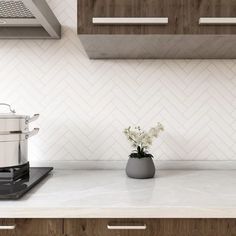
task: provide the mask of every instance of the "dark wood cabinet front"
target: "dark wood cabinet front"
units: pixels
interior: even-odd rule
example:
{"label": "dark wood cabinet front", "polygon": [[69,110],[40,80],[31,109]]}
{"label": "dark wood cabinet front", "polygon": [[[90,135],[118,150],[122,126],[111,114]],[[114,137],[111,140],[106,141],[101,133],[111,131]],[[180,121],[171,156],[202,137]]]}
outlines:
{"label": "dark wood cabinet front", "polygon": [[236,20],[235,22],[236,14],[236,0],[194,0],[196,1],[190,0],[185,0],[184,6],[185,10],[185,19],[184,19],[187,31],[190,34],[235,34],[236,32]]}
{"label": "dark wood cabinet front", "polygon": [[[97,0],[78,0],[78,33],[81,34],[235,34],[236,32],[235,20],[236,16],[236,0],[181,0],[177,1],[173,0]],[[168,23],[157,25],[159,24],[149,25],[135,24],[125,25],[105,24],[101,25],[93,23],[93,19],[98,17],[108,18],[119,17],[153,17],[168,18]],[[208,24],[203,22],[206,17],[210,20],[213,18],[219,18],[215,19],[215,23]],[[222,22],[222,18],[232,18],[227,20],[227,22]]]}
{"label": "dark wood cabinet front", "polygon": [[[78,33],[81,34],[179,34],[183,33],[183,0],[177,1],[173,0],[104,0],[78,0]],[[101,18],[99,17],[108,18],[120,17],[131,18],[141,18],[145,17],[158,18],[168,18],[168,23],[162,24],[144,24],[140,23],[134,24],[102,24],[93,24],[93,18]]]}
{"label": "dark wood cabinet front", "polygon": [[[67,236],[236,236],[236,220],[232,219],[131,219],[73,219],[66,219],[64,228]],[[126,229],[130,226],[133,226],[133,229]],[[113,226],[113,228],[109,229],[108,230],[108,226]],[[143,226],[147,229],[138,229]],[[123,229],[119,229],[119,227],[123,227]]]}
{"label": "dark wood cabinet front", "polygon": [[63,220],[61,219],[0,219],[0,236],[62,236],[63,234]]}
{"label": "dark wood cabinet front", "polygon": [[0,219],[0,236],[236,236],[236,219]]}
{"label": "dark wood cabinet front", "polygon": [[[236,0],[135,0],[78,0],[78,34],[88,56],[93,59],[196,59],[236,59]],[[155,18],[154,22],[144,22],[148,18]],[[162,22],[156,22],[157,18]]]}

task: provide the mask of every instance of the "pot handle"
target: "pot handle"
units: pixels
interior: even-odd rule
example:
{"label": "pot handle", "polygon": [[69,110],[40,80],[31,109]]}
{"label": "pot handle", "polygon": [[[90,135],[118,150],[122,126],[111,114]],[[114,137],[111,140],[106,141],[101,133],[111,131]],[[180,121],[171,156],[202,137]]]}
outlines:
{"label": "pot handle", "polygon": [[12,109],[10,104],[4,103],[0,103],[0,106],[5,106],[9,107],[10,112],[14,114],[17,112],[13,109]]}
{"label": "pot handle", "polygon": [[39,130],[39,128],[34,128],[33,130],[26,133],[25,134],[25,138],[27,139],[37,134],[38,134]]}
{"label": "pot handle", "polygon": [[27,124],[32,122],[38,119],[40,115],[41,114],[34,114],[33,116],[28,118],[26,122]]}

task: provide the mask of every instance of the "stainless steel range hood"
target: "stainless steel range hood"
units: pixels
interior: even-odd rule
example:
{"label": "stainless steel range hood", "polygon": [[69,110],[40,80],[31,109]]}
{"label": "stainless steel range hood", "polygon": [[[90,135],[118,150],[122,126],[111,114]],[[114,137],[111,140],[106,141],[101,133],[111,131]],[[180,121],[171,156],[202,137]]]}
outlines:
{"label": "stainless steel range hood", "polygon": [[54,14],[45,1],[46,0],[0,0],[0,39],[5,39],[14,38],[18,39],[22,38],[53,39],[59,39],[61,36],[61,26]]}

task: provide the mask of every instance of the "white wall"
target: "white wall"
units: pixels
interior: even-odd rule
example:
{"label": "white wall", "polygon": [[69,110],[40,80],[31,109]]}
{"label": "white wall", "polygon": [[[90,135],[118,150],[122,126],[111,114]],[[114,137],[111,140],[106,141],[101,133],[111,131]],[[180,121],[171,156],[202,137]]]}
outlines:
{"label": "white wall", "polygon": [[149,128],[158,121],[162,122],[167,130],[153,145],[152,153],[161,160],[236,160],[236,61],[230,60],[195,60],[191,61],[179,60],[149,60],[127,61],[123,60],[97,61],[88,60],[76,34],[76,0],[49,0],[50,4],[63,26],[63,33],[62,40],[10,40],[0,41],[0,102],[10,102],[19,113],[27,114],[40,113],[42,118],[34,124],[41,128],[40,134],[30,141],[30,159],[36,161],[53,161],[66,160],[70,161],[89,160],[126,160],[131,149],[122,132],[124,128],[132,124],[139,124],[145,128]]}

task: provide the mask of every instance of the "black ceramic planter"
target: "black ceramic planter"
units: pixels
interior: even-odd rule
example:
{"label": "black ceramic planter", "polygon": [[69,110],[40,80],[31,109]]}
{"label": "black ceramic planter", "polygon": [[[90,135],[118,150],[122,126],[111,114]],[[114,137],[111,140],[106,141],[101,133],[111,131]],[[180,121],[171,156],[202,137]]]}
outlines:
{"label": "black ceramic planter", "polygon": [[129,158],[126,168],[126,175],[132,178],[141,179],[153,178],[155,174],[155,166],[152,158],[148,157],[144,158]]}

